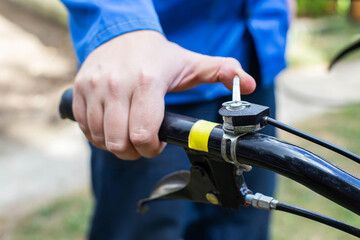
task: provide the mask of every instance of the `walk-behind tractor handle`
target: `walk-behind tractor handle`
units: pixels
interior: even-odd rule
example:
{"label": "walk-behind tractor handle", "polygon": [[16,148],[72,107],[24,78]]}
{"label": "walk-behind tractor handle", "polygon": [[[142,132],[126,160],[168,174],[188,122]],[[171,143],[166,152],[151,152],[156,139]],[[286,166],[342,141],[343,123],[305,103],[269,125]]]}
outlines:
{"label": "walk-behind tractor handle", "polygon": [[[213,123],[166,112],[159,133],[159,140],[184,147],[191,163],[190,172],[184,171],[173,173],[165,177],[157,184],[148,198],[139,202],[139,210],[144,212],[146,203],[160,199],[179,199],[216,204],[226,208],[239,209],[243,206],[251,206],[271,210],[279,210],[289,212],[321,222],[356,236],[360,237],[360,229],[348,225],[338,221],[316,213],[280,202],[271,197],[265,196],[259,193],[254,194],[247,188],[243,175],[243,171],[250,171],[252,166],[263,168],[283,175],[307,187],[321,195],[359,215],[360,215],[360,179],[359,179],[309,151],[294,145],[282,141],[276,138],[254,132],[265,126],[269,119],[274,122],[269,116],[267,107],[249,103],[226,103],[219,111],[225,121],[223,126]],[[68,89],[63,95],[60,104],[60,113],[62,118],[74,119],[72,111],[72,89]],[[340,154],[347,151],[339,148]],[[356,161],[359,157],[353,154]]]}

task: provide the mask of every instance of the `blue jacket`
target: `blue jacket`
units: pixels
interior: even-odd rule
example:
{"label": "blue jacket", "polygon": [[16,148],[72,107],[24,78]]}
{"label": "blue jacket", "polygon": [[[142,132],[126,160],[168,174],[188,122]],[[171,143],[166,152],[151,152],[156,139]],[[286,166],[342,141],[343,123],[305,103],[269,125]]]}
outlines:
{"label": "blue jacket", "polygon": [[[287,0],[62,0],[69,12],[69,23],[73,44],[80,63],[97,47],[107,41],[123,33],[138,30],[154,30],[164,34],[168,40],[172,41],[187,49],[207,55],[233,57],[239,60],[245,70],[248,70],[248,62],[249,54],[253,54],[249,48],[251,40],[255,47],[260,67],[261,85],[266,86],[272,85],[275,77],[286,65],[284,57],[288,24],[288,11]],[[204,84],[188,91],[180,93],[169,93],[166,97],[166,104],[172,104],[211,100],[218,97],[229,95],[231,93],[221,84],[208,85]]]}

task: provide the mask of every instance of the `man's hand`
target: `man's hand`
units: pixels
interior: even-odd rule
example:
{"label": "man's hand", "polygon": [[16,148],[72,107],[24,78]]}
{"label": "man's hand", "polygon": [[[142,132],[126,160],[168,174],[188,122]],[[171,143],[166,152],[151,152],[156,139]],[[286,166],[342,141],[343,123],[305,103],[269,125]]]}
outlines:
{"label": "man's hand", "polygon": [[162,151],[164,144],[159,141],[158,133],[164,114],[164,95],[170,91],[184,91],[203,83],[214,83],[221,82],[231,90],[234,75],[239,75],[242,93],[247,94],[252,92],[255,88],[255,82],[251,76],[244,72],[237,60],[231,58],[209,57],[186,50],[177,45],[166,40],[164,36],[154,31],[137,31],[122,35],[109,41],[96,49],[90,54],[80,69],[75,82],[73,107],[74,115],[86,137],[96,146],[110,151],[120,158],[127,160],[133,160],[143,156],[149,158],[156,156]]}

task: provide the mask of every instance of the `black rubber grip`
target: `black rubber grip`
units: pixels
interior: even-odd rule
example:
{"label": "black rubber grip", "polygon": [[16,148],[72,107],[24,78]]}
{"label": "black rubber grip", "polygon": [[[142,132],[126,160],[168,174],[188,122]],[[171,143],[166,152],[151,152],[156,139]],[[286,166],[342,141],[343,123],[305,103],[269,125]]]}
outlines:
{"label": "black rubber grip", "polygon": [[67,90],[62,94],[62,95],[59,106],[59,110],[61,118],[65,119],[69,119],[75,121],[75,120],[72,109],[73,93],[73,89],[71,88]]}

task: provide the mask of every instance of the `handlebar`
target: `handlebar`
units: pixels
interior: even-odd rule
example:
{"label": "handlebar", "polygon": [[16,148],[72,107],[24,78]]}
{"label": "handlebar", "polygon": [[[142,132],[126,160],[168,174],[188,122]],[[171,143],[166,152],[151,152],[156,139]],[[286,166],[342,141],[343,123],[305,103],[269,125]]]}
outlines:
{"label": "handlebar", "polygon": [[[350,210],[360,215],[360,180],[318,156],[307,150],[266,135],[257,133],[248,133],[238,139],[236,146],[236,152],[239,162],[262,168],[278,173],[291,179],[307,187],[325,197]],[[188,145],[188,136],[191,128],[197,120],[172,113],[166,113],[159,134],[161,140],[166,142],[185,147]],[[221,150],[220,148],[223,135],[223,130],[220,126],[214,128],[210,135],[208,147],[209,153],[221,157]]]}
{"label": "handlebar", "polygon": [[[276,138],[257,133],[248,133],[238,138],[236,145],[236,156],[239,162],[266,169],[278,173],[295,181],[305,186],[321,195],[359,215],[360,215],[360,179],[359,179],[309,151],[299,147],[282,141]],[[192,118],[171,113],[166,113],[159,132],[159,140],[187,148],[190,130],[198,119]],[[220,124],[211,131],[208,143],[208,154],[218,157],[218,159],[222,159],[221,146],[224,132]],[[72,89],[69,89],[63,94],[59,108],[61,117],[75,120],[72,111]],[[226,152],[230,155],[230,146],[227,146]]]}

